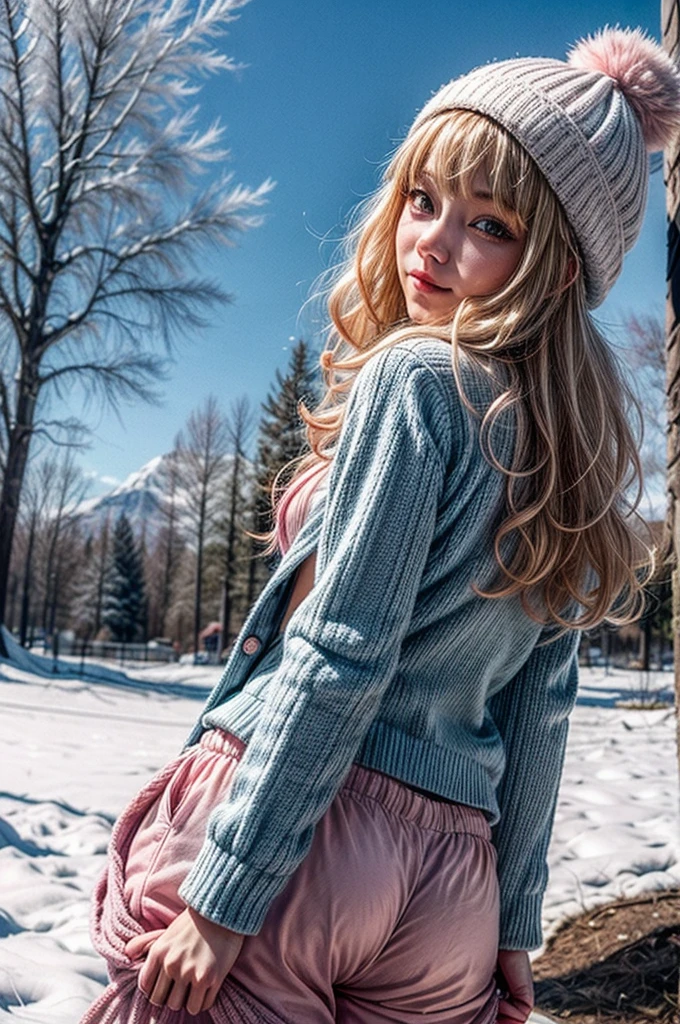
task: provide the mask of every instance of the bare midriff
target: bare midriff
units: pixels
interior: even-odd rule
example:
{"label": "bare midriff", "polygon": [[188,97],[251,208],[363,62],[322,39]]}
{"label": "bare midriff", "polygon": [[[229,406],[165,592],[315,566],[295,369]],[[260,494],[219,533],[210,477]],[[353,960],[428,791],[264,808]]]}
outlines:
{"label": "bare midriff", "polygon": [[316,558],[316,552],[314,551],[304,560],[298,568],[296,574],[295,583],[283,618],[279,630],[280,634],[284,631],[289,620],[296,608],[304,599],[313,587]]}

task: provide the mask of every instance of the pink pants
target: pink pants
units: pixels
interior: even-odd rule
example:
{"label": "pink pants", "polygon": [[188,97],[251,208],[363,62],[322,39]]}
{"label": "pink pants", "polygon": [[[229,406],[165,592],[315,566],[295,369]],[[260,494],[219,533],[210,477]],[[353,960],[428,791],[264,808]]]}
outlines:
{"label": "pink pants", "polygon": [[167,926],[185,906],[176,892],[202,845],[208,813],[225,797],[244,747],[239,739],[213,729],[154,778],[123,813],[112,835],[108,867],[99,884],[93,907],[93,940],[109,963],[112,982],[80,1024],[142,1024],[153,1019],[165,1024],[333,1024],[405,1024],[426,1019],[433,1024],[491,1024],[496,1021],[498,1005],[494,975],[498,942],[498,890],[495,849],[490,842],[490,826],[480,810],[423,796],[385,774],[354,765],[336,798],[318,824],[309,854],[272,904],[259,934],[248,937],[212,1008],[196,1016],[151,1006],[135,985],[140,964],[127,962],[123,945],[135,934]]}

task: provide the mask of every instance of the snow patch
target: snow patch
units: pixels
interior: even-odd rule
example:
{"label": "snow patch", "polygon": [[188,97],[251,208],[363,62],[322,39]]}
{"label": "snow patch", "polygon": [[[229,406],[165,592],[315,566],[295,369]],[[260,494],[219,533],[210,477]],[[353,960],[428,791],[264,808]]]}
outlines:
{"label": "snow patch", "polygon": [[[0,1021],[40,1024],[75,1024],[106,983],[106,967],[92,951],[88,929],[89,900],[103,864],[114,818],[150,776],[179,752],[211,686],[219,679],[220,667],[146,664],[131,674],[89,666],[85,680],[78,677],[75,664],[59,659],[56,676],[49,661],[22,650],[6,635],[11,657],[0,665],[0,741],[5,752],[0,803]],[[616,899],[680,885],[676,814],[678,794],[673,713],[668,710],[638,711],[616,707],[611,695],[624,696],[639,687],[639,674],[582,669],[581,696],[572,716],[564,773],[549,855],[551,875],[544,905],[545,937],[566,918]]]}

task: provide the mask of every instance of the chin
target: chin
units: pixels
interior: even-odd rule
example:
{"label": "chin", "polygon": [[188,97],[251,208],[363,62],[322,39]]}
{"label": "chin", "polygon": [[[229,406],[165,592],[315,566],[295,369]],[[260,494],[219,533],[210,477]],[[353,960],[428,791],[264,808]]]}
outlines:
{"label": "chin", "polygon": [[410,320],[416,325],[431,326],[443,326],[451,323],[455,311],[438,312],[428,311],[418,308],[408,312]]}
{"label": "chin", "polygon": [[410,320],[415,324],[421,324],[425,325],[433,323],[437,320],[436,315],[431,311],[426,310],[418,306],[407,308],[407,310]]}
{"label": "chin", "polygon": [[406,305],[408,315],[411,321],[415,324],[431,326],[439,326],[449,324],[452,322],[458,303],[447,305],[437,308],[434,305],[430,306],[413,301],[407,302]]}

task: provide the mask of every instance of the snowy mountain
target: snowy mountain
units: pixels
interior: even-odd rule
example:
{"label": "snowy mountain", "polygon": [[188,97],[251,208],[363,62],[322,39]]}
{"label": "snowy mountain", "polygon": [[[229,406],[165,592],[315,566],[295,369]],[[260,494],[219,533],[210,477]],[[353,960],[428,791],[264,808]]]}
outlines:
{"label": "snowy mountain", "polygon": [[[98,531],[108,516],[111,525],[123,511],[130,521],[136,536],[144,535],[147,540],[155,536],[164,524],[163,506],[168,494],[168,469],[170,458],[169,454],[155,457],[138,470],[130,474],[126,480],[107,494],[82,501],[75,511],[86,530]],[[178,488],[175,498],[179,529],[189,526],[187,493]],[[225,459],[224,478],[224,489],[227,494],[232,467],[232,458],[228,455]],[[246,476],[249,469],[246,464]]]}
{"label": "snowy mountain", "polygon": [[85,527],[98,530],[108,516],[112,524],[123,511],[127,515],[136,533],[156,533],[162,523],[162,501],[167,489],[165,482],[165,471],[167,467],[168,456],[163,455],[155,457],[137,471],[130,474],[125,481],[107,494],[81,502],[76,511]]}

